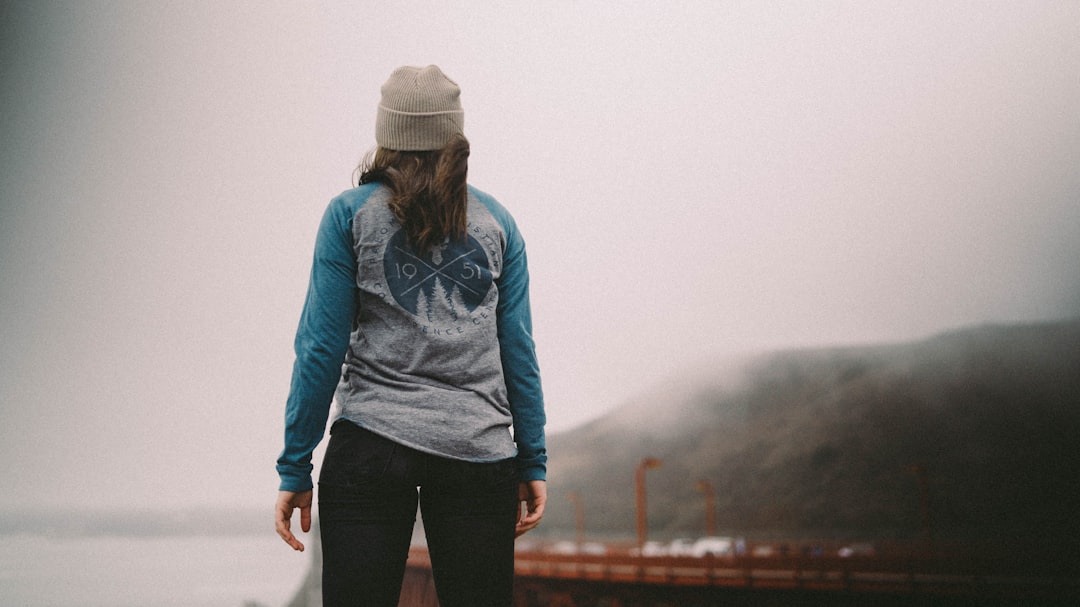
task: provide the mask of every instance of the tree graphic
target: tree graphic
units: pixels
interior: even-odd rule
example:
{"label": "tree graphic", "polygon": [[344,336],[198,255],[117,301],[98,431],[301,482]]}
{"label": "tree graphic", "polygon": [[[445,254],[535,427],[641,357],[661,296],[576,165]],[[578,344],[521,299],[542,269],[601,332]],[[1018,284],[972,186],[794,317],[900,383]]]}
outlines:
{"label": "tree graphic", "polygon": [[455,321],[467,318],[469,317],[469,309],[465,301],[459,288],[456,285],[452,290],[450,294],[451,313]]}
{"label": "tree graphic", "polygon": [[430,304],[428,299],[423,291],[418,292],[416,307],[416,316],[429,322],[433,321],[430,310]]}
{"label": "tree graphic", "polygon": [[439,320],[444,320],[445,312],[450,310],[451,302],[442,283],[437,276],[434,280],[434,284],[429,302],[430,306],[429,309]]}

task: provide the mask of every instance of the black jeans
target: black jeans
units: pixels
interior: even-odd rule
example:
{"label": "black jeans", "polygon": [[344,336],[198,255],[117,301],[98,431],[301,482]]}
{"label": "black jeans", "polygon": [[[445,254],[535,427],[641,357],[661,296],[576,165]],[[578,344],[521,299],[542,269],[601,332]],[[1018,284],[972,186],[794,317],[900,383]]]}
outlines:
{"label": "black jeans", "polygon": [[334,423],[319,479],[319,512],[323,561],[323,603],[325,607],[397,607],[418,504],[421,510],[440,607],[508,607],[512,601],[515,514],[517,506],[517,474],[513,459],[492,463],[474,463],[442,458],[410,449],[343,420]]}

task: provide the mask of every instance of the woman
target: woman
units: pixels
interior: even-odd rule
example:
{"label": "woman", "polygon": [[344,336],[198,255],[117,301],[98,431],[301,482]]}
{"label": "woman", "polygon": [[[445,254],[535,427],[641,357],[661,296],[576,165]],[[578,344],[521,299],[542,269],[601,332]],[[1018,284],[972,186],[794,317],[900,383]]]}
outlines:
{"label": "woman", "polygon": [[308,294],[295,341],[296,357],[286,412],[285,448],[276,464],[281,481],[275,516],[278,534],[297,551],[305,548],[289,529],[294,509],[300,509],[301,529],[309,531],[312,499],[311,453],[323,436],[332,398],[338,405],[319,479],[324,605],[397,605],[418,503],[423,520],[438,597],[442,606],[511,605],[514,537],[538,526],[546,500],[543,398],[532,336],[525,245],[510,214],[492,197],[466,184],[469,145],[464,136],[459,87],[435,66],[398,68],[383,86],[376,124],[377,150],[361,164],[359,185],[332,200],[319,227]]}

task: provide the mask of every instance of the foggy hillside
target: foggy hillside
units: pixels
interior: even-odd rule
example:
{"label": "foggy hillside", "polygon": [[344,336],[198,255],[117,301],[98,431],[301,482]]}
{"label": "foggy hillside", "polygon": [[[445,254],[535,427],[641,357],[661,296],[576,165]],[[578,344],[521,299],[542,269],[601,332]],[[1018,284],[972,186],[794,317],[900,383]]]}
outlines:
{"label": "foggy hillside", "polygon": [[917,538],[923,527],[918,466],[923,467],[932,534],[941,538],[1030,539],[1040,537],[1080,537],[1080,527],[1074,519],[1080,502],[1080,320],[1031,325],[980,327],[952,332],[914,343],[776,352],[737,364],[728,363],[666,385],[591,424],[549,437],[550,506],[544,522],[548,532],[573,534],[574,516],[568,493],[577,492],[584,504],[587,535],[634,535],[634,469],[643,457],[661,458],[664,465],[647,473],[650,538],[704,534],[704,496],[694,486],[704,479],[716,488],[716,519],[720,532],[759,536],[854,536],[884,538]]}

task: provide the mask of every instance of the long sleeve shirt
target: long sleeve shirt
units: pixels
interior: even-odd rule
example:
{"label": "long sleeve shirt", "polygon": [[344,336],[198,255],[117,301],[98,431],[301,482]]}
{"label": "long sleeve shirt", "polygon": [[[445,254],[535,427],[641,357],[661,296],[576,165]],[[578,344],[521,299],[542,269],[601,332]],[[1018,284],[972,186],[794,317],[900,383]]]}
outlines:
{"label": "long sleeve shirt", "polygon": [[337,400],[335,419],[345,419],[406,446],[442,457],[479,462],[516,458],[521,480],[544,480],[546,472],[545,417],[540,377],[532,334],[528,272],[524,242],[510,213],[494,198],[469,186],[466,238],[452,238],[428,251],[414,251],[388,206],[389,189],[379,184],[366,184],[343,193],[331,201],[319,226],[309,287],[294,344],[296,355],[285,418],[285,446],[277,462],[281,490],[304,491],[312,488],[311,454],[324,435],[332,401]]}

